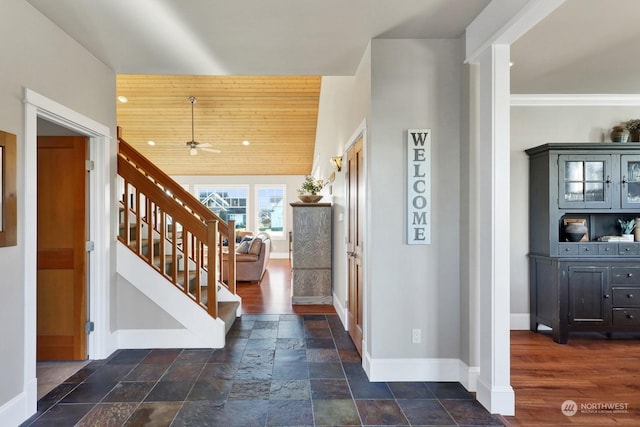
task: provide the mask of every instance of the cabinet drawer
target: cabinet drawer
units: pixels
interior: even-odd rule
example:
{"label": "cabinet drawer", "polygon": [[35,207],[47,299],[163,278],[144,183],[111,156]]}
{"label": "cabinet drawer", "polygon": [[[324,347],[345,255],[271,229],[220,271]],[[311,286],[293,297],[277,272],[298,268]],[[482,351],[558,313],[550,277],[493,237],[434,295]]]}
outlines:
{"label": "cabinet drawer", "polygon": [[598,249],[597,245],[591,244],[580,244],[579,247],[579,254],[585,256],[593,256],[598,255]]}
{"label": "cabinet drawer", "polygon": [[617,256],[618,254],[618,245],[614,243],[606,243],[602,244],[598,244],[598,254],[600,255],[604,255]]}
{"label": "cabinet drawer", "polygon": [[640,254],[640,250],[639,245],[638,245],[634,243],[619,243],[619,245],[618,250],[620,255],[635,255],[633,256]]}
{"label": "cabinet drawer", "polygon": [[636,287],[629,287],[623,288],[617,287],[612,290],[612,302],[614,307],[640,307],[640,288]]}
{"label": "cabinet drawer", "polygon": [[640,308],[632,309],[625,309],[619,308],[617,309],[613,309],[613,314],[612,318],[613,322],[613,325],[624,326],[640,326]]}
{"label": "cabinet drawer", "polygon": [[611,267],[612,275],[612,282],[610,283],[617,284],[640,285],[640,267]]}
{"label": "cabinet drawer", "polygon": [[574,256],[579,254],[579,245],[575,243],[560,243],[559,246],[559,256]]}

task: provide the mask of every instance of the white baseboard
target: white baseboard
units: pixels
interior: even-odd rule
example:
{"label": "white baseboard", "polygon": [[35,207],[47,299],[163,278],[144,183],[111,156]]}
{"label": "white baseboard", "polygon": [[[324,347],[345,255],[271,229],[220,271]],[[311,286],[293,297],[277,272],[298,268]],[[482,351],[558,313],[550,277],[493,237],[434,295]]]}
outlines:
{"label": "white baseboard", "polygon": [[348,328],[347,321],[347,311],[346,307],[342,305],[342,303],[335,293],[333,293],[333,305],[336,310],[336,312],[344,326],[345,330],[349,329]]}
{"label": "white baseboard", "polygon": [[510,313],[510,330],[529,330],[530,324],[530,313]]}
{"label": "white baseboard", "polygon": [[372,359],[369,354],[365,352],[363,359],[363,367],[367,373],[370,381],[400,382],[407,381],[446,381],[461,382],[468,390],[470,386],[475,390],[475,384],[479,368],[474,368],[473,372],[461,360],[452,358],[434,359],[421,358],[419,359]]}
{"label": "white baseboard", "polygon": [[117,335],[118,348],[123,349],[169,348],[220,348],[224,347],[224,337],[221,339],[216,339],[212,336],[207,338],[199,336],[185,329],[145,330],[137,329],[135,330],[119,330],[114,333]]}
{"label": "white baseboard", "polygon": [[289,253],[287,252],[271,252],[270,255],[270,259],[288,259],[289,257]]}
{"label": "white baseboard", "polygon": [[463,361],[459,361],[459,382],[469,391],[474,393],[477,389],[477,379],[479,375],[480,371],[480,367],[471,367],[467,366]]}
{"label": "white baseboard", "polygon": [[481,377],[478,377],[477,382],[477,389],[476,398],[490,413],[499,414],[506,416],[511,416],[515,415],[515,394],[513,389],[511,386],[499,387],[491,387],[484,382]]}
{"label": "white baseboard", "polygon": [[27,407],[27,398],[26,393],[23,392],[16,396],[0,407],[0,425],[5,426],[18,426],[36,412],[36,408],[34,406],[30,411]]}

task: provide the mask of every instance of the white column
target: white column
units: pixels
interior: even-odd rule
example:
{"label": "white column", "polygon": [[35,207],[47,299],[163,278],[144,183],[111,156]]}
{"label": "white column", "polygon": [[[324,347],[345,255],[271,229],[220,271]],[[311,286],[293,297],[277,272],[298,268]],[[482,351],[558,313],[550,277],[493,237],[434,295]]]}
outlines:
{"label": "white column", "polygon": [[509,141],[510,113],[509,45],[492,44],[478,57],[480,68],[480,123],[478,149],[479,214],[480,218],[479,242],[480,308],[480,373],[477,384],[477,398],[490,412],[511,415],[515,413],[515,395],[510,383],[510,334],[509,330],[510,296],[510,237],[509,233],[510,215],[509,189],[510,175],[510,145]]}

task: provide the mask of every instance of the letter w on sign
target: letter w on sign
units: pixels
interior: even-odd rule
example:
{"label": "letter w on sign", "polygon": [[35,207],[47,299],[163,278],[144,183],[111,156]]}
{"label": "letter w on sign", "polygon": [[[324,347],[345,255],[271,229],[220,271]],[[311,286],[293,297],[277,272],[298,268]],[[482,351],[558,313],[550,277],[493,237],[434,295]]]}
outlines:
{"label": "letter w on sign", "polygon": [[407,169],[407,214],[406,218],[407,244],[430,244],[431,230],[431,159],[431,129],[408,129],[407,134]]}

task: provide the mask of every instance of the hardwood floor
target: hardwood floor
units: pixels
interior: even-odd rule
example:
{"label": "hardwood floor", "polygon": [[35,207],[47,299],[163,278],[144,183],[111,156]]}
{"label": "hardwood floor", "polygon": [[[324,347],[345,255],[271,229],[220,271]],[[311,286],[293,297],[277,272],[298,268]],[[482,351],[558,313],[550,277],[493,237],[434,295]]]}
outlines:
{"label": "hardwood floor", "polygon": [[237,292],[242,299],[242,312],[245,314],[335,314],[336,312],[332,305],[298,305],[292,306],[291,301],[291,276],[290,263],[288,259],[271,259],[268,268],[263,277],[261,283],[249,283],[239,282],[237,285]]}
{"label": "hardwood floor", "polygon": [[[640,425],[640,339],[638,335],[633,336],[615,335],[612,340],[601,334],[572,334],[566,345],[556,344],[548,334],[525,331],[511,331],[511,381],[516,397],[516,417],[503,417],[510,426],[573,426]],[[577,413],[572,416],[563,415],[561,407],[567,399],[576,402]],[[620,411],[616,412],[603,407],[604,404],[615,405]]]}

